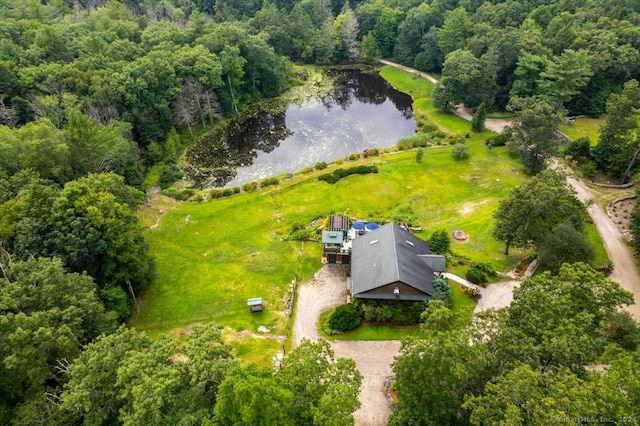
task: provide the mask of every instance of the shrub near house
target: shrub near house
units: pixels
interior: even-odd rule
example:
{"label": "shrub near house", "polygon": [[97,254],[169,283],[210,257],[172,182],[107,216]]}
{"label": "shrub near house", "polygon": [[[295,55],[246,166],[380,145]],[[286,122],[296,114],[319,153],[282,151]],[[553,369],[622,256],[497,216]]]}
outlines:
{"label": "shrub near house", "polygon": [[353,329],[359,326],[362,322],[361,314],[355,306],[356,305],[350,303],[339,306],[336,309],[329,319],[329,325],[332,330],[341,332]]}
{"label": "shrub near house", "polygon": [[477,268],[474,267],[469,269],[466,274],[466,279],[471,282],[475,284],[480,284],[486,282],[487,280],[486,274],[481,270]]}

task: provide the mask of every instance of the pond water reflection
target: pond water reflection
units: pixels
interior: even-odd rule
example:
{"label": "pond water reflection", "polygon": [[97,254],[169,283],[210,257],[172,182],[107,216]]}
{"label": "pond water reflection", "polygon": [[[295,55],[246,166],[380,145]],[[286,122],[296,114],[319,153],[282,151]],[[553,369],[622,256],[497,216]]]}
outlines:
{"label": "pond water reflection", "polygon": [[397,91],[378,75],[366,73],[356,70],[329,70],[330,76],[335,78],[335,83],[329,92],[320,96],[289,104],[283,100],[270,103],[268,111],[259,106],[250,109],[236,118],[226,121],[202,137],[187,152],[185,170],[187,177],[201,187],[212,187],[235,186],[284,173],[292,173],[321,161],[328,162],[368,148],[392,146],[401,138],[415,133],[411,97]]}

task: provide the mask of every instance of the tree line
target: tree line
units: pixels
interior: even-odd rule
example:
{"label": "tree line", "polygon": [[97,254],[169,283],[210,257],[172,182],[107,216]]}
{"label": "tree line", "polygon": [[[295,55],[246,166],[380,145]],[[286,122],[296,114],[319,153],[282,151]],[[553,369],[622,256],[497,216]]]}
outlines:
{"label": "tree line", "polygon": [[[441,73],[441,83],[433,94],[437,105],[445,110],[461,102],[475,109],[483,104],[488,111],[511,109],[519,113],[524,107],[522,99],[544,100],[552,113],[603,115],[610,95],[620,93],[626,82],[640,78],[640,38],[638,6],[634,2],[585,1],[578,4],[543,0],[494,2],[434,0],[428,2],[373,0],[343,2],[318,0],[237,1],[103,1],[34,3],[26,0],[0,7],[0,122],[13,128],[47,118],[57,129],[65,128],[73,111],[79,111],[101,125],[121,124],[134,148],[133,156],[142,156],[146,169],[157,165],[146,184],[167,184],[180,176],[171,153],[172,126],[189,140],[195,128],[206,128],[223,116],[233,114],[258,99],[279,94],[303,75],[292,71],[291,62],[321,64],[368,62],[383,56],[424,71]],[[626,168],[612,162],[606,148],[594,151],[594,165],[620,178],[628,174]],[[128,183],[140,185],[140,178],[129,172]]]}

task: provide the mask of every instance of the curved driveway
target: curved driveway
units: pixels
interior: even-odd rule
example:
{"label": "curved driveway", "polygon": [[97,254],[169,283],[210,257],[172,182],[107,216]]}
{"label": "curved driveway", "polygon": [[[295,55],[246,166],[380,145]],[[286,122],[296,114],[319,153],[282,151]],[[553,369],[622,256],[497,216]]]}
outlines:
{"label": "curved driveway", "polygon": [[595,203],[589,203],[593,196],[589,188],[581,181],[569,175],[567,178],[568,183],[576,190],[577,196],[582,202],[588,205],[587,210],[602,239],[608,255],[614,266],[614,270],[608,278],[620,284],[622,288],[631,292],[634,296],[635,304],[624,308],[638,321],[640,321],[640,275],[635,260],[631,254],[623,236],[620,231],[603,209]]}
{"label": "curved driveway", "polygon": [[[350,358],[355,360],[357,368],[363,376],[363,380],[359,397],[362,407],[354,414],[356,426],[381,426],[386,425],[391,412],[389,403],[386,398],[385,386],[388,378],[393,374],[391,367],[394,357],[399,353],[400,341],[330,341],[336,358]],[[302,284],[298,290],[298,299],[296,305],[296,314],[293,329],[293,345],[296,346],[305,338],[316,341],[320,338],[317,328],[319,315],[332,307],[345,303],[347,299],[347,288],[346,269],[339,265],[325,265],[316,274],[313,280]]]}

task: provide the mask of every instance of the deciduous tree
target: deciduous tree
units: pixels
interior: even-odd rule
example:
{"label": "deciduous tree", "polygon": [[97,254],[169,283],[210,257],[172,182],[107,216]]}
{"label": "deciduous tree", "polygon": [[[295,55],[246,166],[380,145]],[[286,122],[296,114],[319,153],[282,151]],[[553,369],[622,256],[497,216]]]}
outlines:
{"label": "deciduous tree", "polygon": [[[430,425],[454,424],[469,415],[461,408],[466,393],[478,393],[491,376],[492,366],[492,357],[484,344],[470,344],[471,335],[467,332],[458,330],[452,331],[444,327],[441,332],[433,328],[425,338],[407,340],[402,342],[399,355],[392,364],[396,378],[394,389],[398,397],[389,424],[393,426],[413,424]],[[430,315],[431,323],[436,324],[435,319]]]}
{"label": "deciduous tree", "polygon": [[328,424],[335,425],[352,425],[354,421],[352,414],[359,407],[360,403],[357,397],[362,379],[352,359],[341,358],[336,360],[328,342],[322,340],[316,344],[304,339],[301,344],[286,357],[281,373],[282,382],[287,383],[293,394],[291,416],[295,424],[300,425]]}
{"label": "deciduous tree", "polygon": [[62,381],[55,368],[71,361],[80,353],[81,347],[101,334],[115,330],[115,316],[106,314],[91,277],[65,271],[60,259],[32,258],[24,262],[13,261],[0,277],[0,372],[0,405],[5,406],[0,416],[4,417],[6,408],[13,408],[22,401],[35,398],[49,386],[54,387]]}
{"label": "deciduous tree", "polygon": [[350,63],[356,61],[360,55],[359,44],[357,37],[359,29],[357,19],[354,13],[346,2],[342,13],[337,16],[334,22],[334,41],[336,46],[334,54],[337,62],[345,62]]}
{"label": "deciduous tree", "polygon": [[500,241],[505,243],[505,256],[511,246],[526,247],[532,242],[544,237],[554,226],[564,221],[572,215],[580,215],[582,208],[580,203],[566,183],[564,176],[560,173],[554,171],[546,170],[514,189],[507,198],[502,201],[494,215],[495,225],[493,236]]}
{"label": "deciduous tree", "polygon": [[491,345],[495,344],[495,352],[502,358],[502,362],[517,362],[526,363],[536,370],[557,367],[566,367],[577,373],[583,372],[585,367],[594,362],[604,351],[609,317],[623,305],[633,303],[633,297],[618,284],[605,278],[602,274],[583,263],[564,264],[556,276],[547,271],[523,282],[520,287],[514,290],[514,299],[508,310],[509,314],[501,328],[499,335],[492,339]]}
{"label": "deciduous tree", "polygon": [[62,395],[62,410],[70,414],[75,421],[84,424],[104,425],[118,423],[129,425],[151,422],[155,424],[197,424],[206,419],[215,403],[219,386],[234,363],[229,346],[224,345],[218,329],[212,326],[200,326],[187,336],[184,345],[165,336],[153,341],[143,333],[121,327],[116,333],[101,338],[87,348],[69,368],[69,380]]}
{"label": "deciduous tree", "polygon": [[361,45],[360,57],[360,61],[366,63],[370,63],[374,62],[382,56],[376,40],[372,33],[368,33],[363,37]]}
{"label": "deciduous tree", "polygon": [[554,423],[563,418],[593,418],[585,413],[599,413],[596,418],[609,416],[617,411],[611,400],[603,399],[598,381],[581,379],[576,374],[565,368],[542,371],[524,365],[514,368],[493,382],[487,383],[482,395],[468,397],[463,406],[472,411],[469,421],[472,425],[540,424]]}
{"label": "deciduous tree", "polygon": [[70,150],[65,141],[64,133],[58,129],[47,119],[42,119],[17,129],[11,129],[7,127],[0,128],[0,170],[9,176],[21,170],[30,169],[35,170],[43,179],[50,179],[62,184],[71,179]]}
{"label": "deciduous tree", "polygon": [[638,126],[637,122],[638,116],[637,110],[640,106],[640,86],[637,80],[632,80],[626,83],[621,94],[612,94],[607,101],[607,114],[605,123],[602,127],[597,145],[592,150],[592,156],[598,167],[618,177],[624,182],[629,172],[636,168],[637,152],[640,143],[636,133]]}
{"label": "deciduous tree", "polygon": [[393,50],[399,24],[400,24],[403,13],[398,9],[386,6],[382,10],[379,19],[377,20],[372,32],[376,40],[378,46],[383,57],[391,57],[393,53]]}
{"label": "deciduous tree", "polygon": [[557,273],[562,264],[580,262],[591,264],[595,256],[595,250],[584,233],[577,229],[569,222],[563,222],[552,229],[550,233],[543,237],[537,244],[538,253],[540,257],[542,268],[549,270],[553,273]]}
{"label": "deciduous tree", "polygon": [[291,407],[293,396],[291,389],[281,380],[280,376],[268,370],[258,368],[253,365],[245,368],[237,367],[230,372],[220,386],[212,422],[204,424],[227,426],[225,425],[252,424],[293,426],[297,423],[291,416]]}
{"label": "deciduous tree", "polygon": [[557,152],[558,142],[554,132],[561,120],[560,116],[549,103],[540,99],[532,97],[528,98],[512,98],[509,104],[509,109],[518,112],[520,116],[518,122],[508,127],[507,131],[512,140],[510,144],[518,155],[528,174],[534,175],[541,172],[546,166],[546,160]]}

